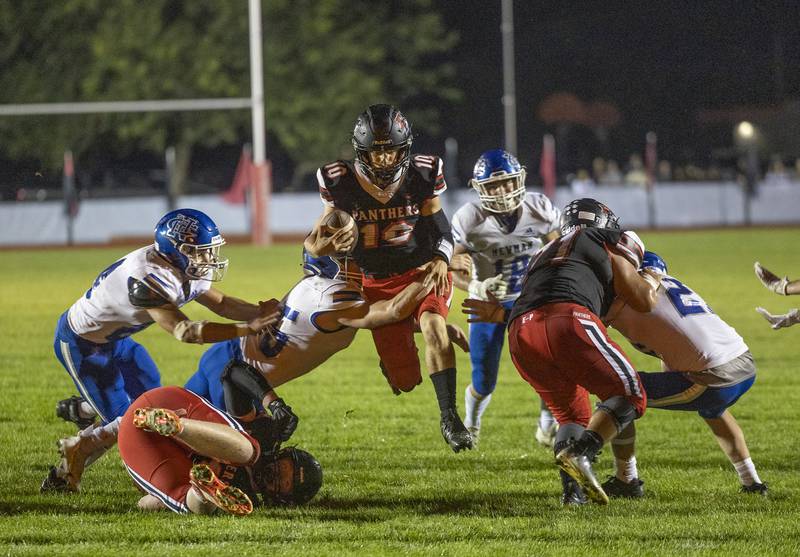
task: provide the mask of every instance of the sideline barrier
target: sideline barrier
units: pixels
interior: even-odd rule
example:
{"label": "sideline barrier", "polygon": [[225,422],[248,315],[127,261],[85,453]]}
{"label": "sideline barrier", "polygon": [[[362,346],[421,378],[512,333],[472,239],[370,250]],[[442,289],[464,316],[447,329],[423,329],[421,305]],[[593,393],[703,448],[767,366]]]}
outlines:
{"label": "sideline barrier", "polygon": [[[654,187],[655,228],[734,226],[745,224],[746,200],[740,186],[734,183],[669,183]],[[150,237],[154,225],[166,210],[166,200],[160,197],[91,199],[81,202],[79,212],[74,222],[75,244],[99,244],[111,242],[116,238]],[[37,202],[0,202],[0,246],[63,245],[67,243],[67,220],[62,200]],[[776,185],[762,184],[750,206],[752,225],[800,224],[800,182],[788,182]],[[270,219],[273,235],[303,235],[309,231],[313,221],[322,211],[322,204],[317,193],[276,193],[271,196]],[[627,228],[649,228],[647,191],[636,188],[614,187],[598,187],[581,195],[595,198],[609,205]],[[210,214],[225,235],[249,235],[249,213],[245,205],[231,205],[217,195],[179,197],[178,206],[195,208]],[[444,194],[442,202],[449,217],[464,203],[478,199],[472,189],[451,189]],[[561,208],[576,196],[567,188],[557,188],[555,203]]]}

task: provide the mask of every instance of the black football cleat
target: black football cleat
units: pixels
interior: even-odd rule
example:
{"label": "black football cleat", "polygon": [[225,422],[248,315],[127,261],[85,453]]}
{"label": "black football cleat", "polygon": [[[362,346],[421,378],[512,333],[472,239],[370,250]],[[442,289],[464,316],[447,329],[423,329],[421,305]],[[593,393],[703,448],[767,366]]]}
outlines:
{"label": "black football cleat", "polygon": [[579,506],[587,504],[588,500],[578,484],[578,483],[570,478],[570,481],[564,483],[561,499],[561,504],[564,506]]}
{"label": "black football cleat", "polygon": [[556,456],[556,464],[567,474],[577,481],[584,493],[594,502],[598,504],[608,504],[608,497],[597,479],[592,468],[590,460],[585,454],[573,452],[572,446],[568,446],[560,451]]}
{"label": "black football cleat", "polygon": [[455,453],[465,449],[472,449],[474,444],[472,436],[462,422],[455,409],[449,409],[441,415],[441,430],[443,437]]}
{"label": "black football cleat", "polygon": [[630,498],[632,499],[644,497],[643,481],[637,478],[629,483],[623,481],[614,476],[610,476],[602,485],[603,489],[609,497],[616,498]]}
{"label": "black football cleat", "polygon": [[740,493],[756,494],[764,496],[768,495],[768,487],[767,483],[755,483],[748,486],[742,485],[740,489]]}
{"label": "black football cleat", "polygon": [[40,493],[65,493],[73,491],[70,486],[68,480],[58,475],[58,470],[55,466],[51,466],[48,474],[40,486]]}
{"label": "black football cleat", "polygon": [[72,396],[68,398],[58,401],[56,407],[56,416],[64,420],[75,423],[81,431],[95,422],[95,417],[87,418],[81,417],[79,412],[80,404],[86,400],[78,396]]}

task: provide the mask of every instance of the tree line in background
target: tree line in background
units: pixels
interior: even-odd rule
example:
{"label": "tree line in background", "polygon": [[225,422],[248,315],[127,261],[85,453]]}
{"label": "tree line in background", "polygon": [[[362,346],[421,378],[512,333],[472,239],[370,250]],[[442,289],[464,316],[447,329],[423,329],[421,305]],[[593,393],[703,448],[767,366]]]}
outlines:
{"label": "tree line in background", "polygon": [[[0,104],[233,97],[250,97],[248,2],[215,0],[61,0],[0,0]],[[323,162],[348,152],[350,132],[356,115],[371,103],[383,101],[410,107],[409,116],[429,133],[437,133],[438,117],[437,103],[457,101],[461,93],[452,85],[455,68],[444,57],[457,43],[458,35],[447,28],[429,0],[263,0],[263,20],[265,105],[269,147],[278,143],[294,164],[295,176],[301,177]],[[143,150],[161,154],[168,146],[176,149],[175,172],[179,187],[185,181],[194,148],[250,142],[250,111],[165,112],[0,118],[0,150],[7,158],[35,160],[51,172],[61,168],[64,149],[72,149],[81,164],[90,164],[97,153],[112,151],[117,157]]]}

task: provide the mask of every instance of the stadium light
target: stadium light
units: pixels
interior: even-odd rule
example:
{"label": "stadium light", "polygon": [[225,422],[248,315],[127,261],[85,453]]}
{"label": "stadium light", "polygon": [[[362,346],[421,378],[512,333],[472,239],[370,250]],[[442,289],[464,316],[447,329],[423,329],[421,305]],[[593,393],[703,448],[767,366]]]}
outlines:
{"label": "stadium light", "polygon": [[738,138],[744,141],[748,141],[754,138],[755,132],[755,128],[750,122],[746,121],[742,121],[737,125],[736,129],[736,133]]}

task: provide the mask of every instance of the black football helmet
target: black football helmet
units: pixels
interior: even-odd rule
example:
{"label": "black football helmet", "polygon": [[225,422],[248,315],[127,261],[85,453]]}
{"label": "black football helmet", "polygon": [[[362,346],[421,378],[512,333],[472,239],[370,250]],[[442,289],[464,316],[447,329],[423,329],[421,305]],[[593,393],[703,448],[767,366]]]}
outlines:
{"label": "black football helmet", "polygon": [[352,142],[355,151],[357,168],[376,186],[383,188],[403,178],[410,164],[410,152],[413,136],[410,125],[401,112],[395,107],[384,104],[375,104],[367,108],[358,118],[354,127]]}
{"label": "black football helmet", "polygon": [[620,229],[618,218],[606,205],[592,198],[582,198],[570,202],[563,210],[560,223],[562,234],[566,234],[578,228],[593,228]]}
{"label": "black football helmet", "polygon": [[253,468],[254,481],[258,487],[265,504],[284,505],[301,505],[306,503],[314,497],[322,486],[323,477],[321,465],[312,454],[295,447],[286,447],[274,453],[270,453],[262,456]]}

